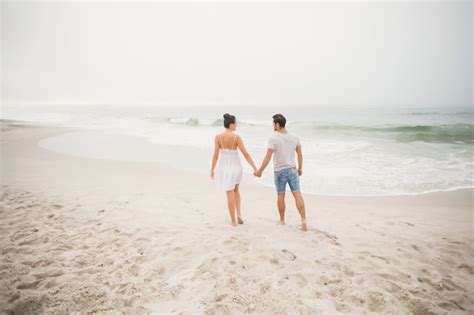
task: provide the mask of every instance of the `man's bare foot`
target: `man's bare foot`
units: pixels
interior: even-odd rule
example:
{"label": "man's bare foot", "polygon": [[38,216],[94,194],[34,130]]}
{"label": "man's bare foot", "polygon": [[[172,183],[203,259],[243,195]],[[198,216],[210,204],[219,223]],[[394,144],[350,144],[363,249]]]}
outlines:
{"label": "man's bare foot", "polygon": [[307,225],[305,220],[303,220],[301,226],[301,230],[303,231],[307,231]]}
{"label": "man's bare foot", "polygon": [[238,224],[242,224],[245,222],[239,217],[236,219],[238,220]]}
{"label": "man's bare foot", "polygon": [[235,221],[231,221],[230,224],[233,226],[237,226],[236,222]]}
{"label": "man's bare foot", "polygon": [[285,225],[285,221],[284,220],[280,220],[279,219],[278,224],[283,225]]}

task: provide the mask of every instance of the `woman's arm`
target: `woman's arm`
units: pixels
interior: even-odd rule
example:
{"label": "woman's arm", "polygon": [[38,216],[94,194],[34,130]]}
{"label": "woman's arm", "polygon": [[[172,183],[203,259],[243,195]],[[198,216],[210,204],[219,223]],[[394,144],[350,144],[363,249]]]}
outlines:
{"label": "woman's arm", "polygon": [[214,143],[214,151],[212,160],[212,164],[210,174],[210,176],[213,180],[214,178],[214,171],[218,160],[219,154],[219,149],[218,136],[216,135]]}
{"label": "woman's arm", "polygon": [[239,137],[241,136],[237,136],[237,141],[238,147],[242,153],[244,157],[253,169],[255,173],[257,170],[256,166],[252,158],[246,149],[243,143],[243,140]]}

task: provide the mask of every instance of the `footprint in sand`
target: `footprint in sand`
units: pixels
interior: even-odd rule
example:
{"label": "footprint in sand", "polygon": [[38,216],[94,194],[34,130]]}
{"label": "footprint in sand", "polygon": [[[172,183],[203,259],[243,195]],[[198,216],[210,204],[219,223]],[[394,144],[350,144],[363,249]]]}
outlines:
{"label": "footprint in sand", "polygon": [[26,261],[20,262],[24,265],[28,266],[32,268],[44,267],[48,266],[53,263],[53,260],[43,259],[36,261]]}
{"label": "footprint in sand", "polygon": [[162,267],[157,267],[152,270],[152,275],[162,276],[166,274],[166,268]]}
{"label": "footprint in sand", "polygon": [[220,302],[224,300],[228,295],[229,294],[223,294],[216,296],[215,299],[216,302]]}
{"label": "footprint in sand", "polygon": [[296,261],[297,256],[288,250],[286,249],[282,249],[281,251],[284,255],[284,256],[290,260],[294,261],[295,259]]}
{"label": "footprint in sand", "polygon": [[266,282],[261,284],[260,285],[260,293],[264,294],[268,292],[271,287],[271,284]]}
{"label": "footprint in sand", "polygon": [[474,273],[474,267],[470,265],[466,264],[462,264],[458,266],[458,268],[464,270],[469,274],[473,275]]}
{"label": "footprint in sand", "polygon": [[382,293],[378,292],[369,292],[367,302],[367,306],[368,308],[371,312],[380,313],[382,312],[386,303],[385,299]]}
{"label": "footprint in sand", "polygon": [[446,238],[443,238],[443,239],[448,241],[450,244],[459,245],[464,245],[464,243],[460,241],[450,240]]}
{"label": "footprint in sand", "polygon": [[382,282],[381,281],[380,285],[384,290],[390,293],[394,293],[400,291],[401,289],[401,287],[394,282],[387,280],[386,280]]}
{"label": "footprint in sand", "polygon": [[465,311],[465,308],[458,304],[456,301],[452,300],[448,302],[444,302],[437,304],[441,307],[449,311],[454,312],[452,311],[457,311],[462,310],[460,311]]}
{"label": "footprint in sand", "polygon": [[271,264],[275,265],[279,265],[279,263],[278,259],[274,258],[270,258],[269,261]]}
{"label": "footprint in sand", "polygon": [[224,245],[229,246],[236,247],[240,252],[244,253],[248,251],[248,243],[245,241],[235,237],[231,237],[222,242]]}
{"label": "footprint in sand", "polygon": [[295,278],[296,282],[299,287],[304,287],[308,284],[308,280],[303,276],[300,274],[296,274],[292,277]]}
{"label": "footprint in sand", "polygon": [[[9,303],[11,303],[15,301],[19,298],[20,298],[20,294],[17,292],[16,292],[12,294],[8,300]],[[11,313],[12,314],[14,314],[12,310]]]}
{"label": "footprint in sand", "polygon": [[436,256],[430,259],[431,263],[443,263],[443,261],[442,257],[438,256]]}
{"label": "footprint in sand", "polygon": [[328,241],[333,245],[340,246],[340,243],[336,240],[338,239],[337,236],[331,234],[325,231],[321,230],[316,230],[316,234],[324,239]]}
{"label": "footprint in sand", "polygon": [[20,246],[31,245],[36,243],[36,240],[28,240],[26,241],[21,242],[17,245]]}
{"label": "footprint in sand", "polygon": [[139,275],[140,269],[138,265],[135,264],[133,265],[132,266],[127,269],[129,270],[127,270],[130,275],[137,277]]}
{"label": "footprint in sand", "polygon": [[414,249],[416,251],[420,253],[421,252],[420,248],[416,245],[414,244],[410,244],[410,247]]}
{"label": "footprint in sand", "polygon": [[64,272],[60,270],[50,270],[52,271],[43,272],[32,274],[36,279],[41,280],[43,279],[56,277],[60,276],[64,274]]}
{"label": "footprint in sand", "polygon": [[22,283],[17,286],[18,291],[19,290],[32,289],[36,289],[41,281],[42,280],[37,280],[32,282],[26,283]]}
{"label": "footprint in sand", "polygon": [[390,264],[390,261],[386,258],[382,256],[372,255],[371,256],[371,257],[379,259],[383,261],[388,264]]}

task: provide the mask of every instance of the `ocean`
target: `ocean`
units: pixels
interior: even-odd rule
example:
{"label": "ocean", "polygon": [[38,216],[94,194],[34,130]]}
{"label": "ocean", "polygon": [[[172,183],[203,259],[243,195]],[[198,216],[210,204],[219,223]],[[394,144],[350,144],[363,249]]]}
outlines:
{"label": "ocean", "polygon": [[[299,137],[302,144],[304,159],[304,173],[301,179],[302,191],[309,194],[328,195],[357,195],[362,196],[385,195],[408,195],[473,187],[474,169],[473,157],[474,139],[474,113],[472,107],[430,108],[357,108],[298,106],[233,106],[167,107],[135,106],[131,107],[96,105],[3,105],[0,118],[94,130],[109,134],[123,134],[142,138],[153,144],[161,144],[206,150],[209,154],[209,164],[195,166],[200,169],[209,169],[214,135],[223,130],[223,113],[228,112],[237,116],[238,126],[237,130],[255,161],[259,164],[265,154],[268,137],[273,133],[271,116],[279,112],[286,116],[288,130]],[[253,180],[263,185],[274,186],[271,165],[262,178]],[[250,168],[245,166],[246,176],[251,176]]]}

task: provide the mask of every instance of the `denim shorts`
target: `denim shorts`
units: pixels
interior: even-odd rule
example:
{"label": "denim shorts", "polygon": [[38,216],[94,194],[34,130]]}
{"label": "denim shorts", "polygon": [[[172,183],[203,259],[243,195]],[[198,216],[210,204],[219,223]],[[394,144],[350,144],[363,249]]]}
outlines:
{"label": "denim shorts", "polygon": [[288,183],[292,192],[300,192],[300,183],[299,176],[297,171],[295,167],[290,167],[274,172],[274,179],[275,187],[278,193],[285,192],[286,188],[286,184]]}

